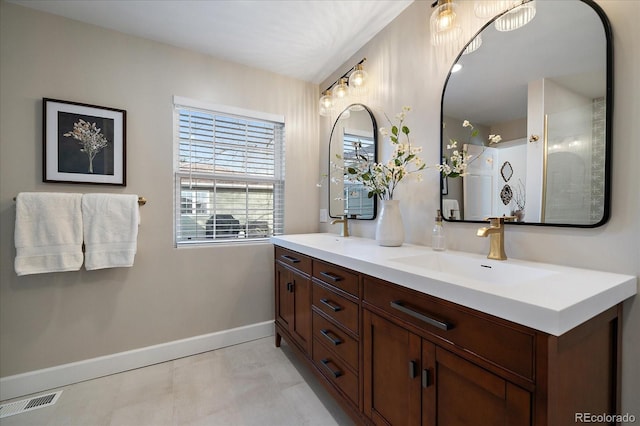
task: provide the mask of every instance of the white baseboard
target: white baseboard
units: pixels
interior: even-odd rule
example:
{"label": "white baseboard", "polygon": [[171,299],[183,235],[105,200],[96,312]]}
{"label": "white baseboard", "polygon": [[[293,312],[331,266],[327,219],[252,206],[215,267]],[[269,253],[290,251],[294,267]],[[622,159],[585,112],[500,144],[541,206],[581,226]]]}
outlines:
{"label": "white baseboard", "polygon": [[250,325],[147,347],[113,354],[6,377],[0,378],[0,397],[1,401],[64,386],[75,383],[175,359],[274,335],[274,325],[273,320]]}

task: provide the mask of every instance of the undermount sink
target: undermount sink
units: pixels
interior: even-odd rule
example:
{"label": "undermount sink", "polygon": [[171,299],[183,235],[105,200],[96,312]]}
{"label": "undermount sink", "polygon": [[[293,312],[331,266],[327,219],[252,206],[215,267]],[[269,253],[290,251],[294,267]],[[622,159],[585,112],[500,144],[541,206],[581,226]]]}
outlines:
{"label": "undermount sink", "polygon": [[484,258],[470,256],[461,254],[431,252],[418,255],[388,259],[391,261],[417,268],[438,272],[495,285],[516,285],[520,283],[541,279],[557,273],[556,271],[543,268],[534,267],[511,263],[507,261],[495,261]]}

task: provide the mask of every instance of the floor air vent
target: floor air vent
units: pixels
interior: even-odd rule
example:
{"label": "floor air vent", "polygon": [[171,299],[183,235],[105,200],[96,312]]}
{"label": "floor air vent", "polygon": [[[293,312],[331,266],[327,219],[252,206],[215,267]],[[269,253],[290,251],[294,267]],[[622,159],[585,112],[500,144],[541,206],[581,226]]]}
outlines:
{"label": "floor air vent", "polygon": [[14,415],[37,409],[46,407],[55,404],[62,392],[62,390],[56,392],[35,397],[19,401],[4,404],[0,406],[0,418],[8,417]]}

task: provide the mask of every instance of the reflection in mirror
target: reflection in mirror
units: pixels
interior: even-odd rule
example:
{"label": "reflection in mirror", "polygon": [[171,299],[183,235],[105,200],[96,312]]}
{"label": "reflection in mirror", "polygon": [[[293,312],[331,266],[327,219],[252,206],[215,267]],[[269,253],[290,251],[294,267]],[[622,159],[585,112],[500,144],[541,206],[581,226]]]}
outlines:
{"label": "reflection in mirror", "polygon": [[365,187],[360,183],[350,181],[345,179],[344,170],[356,161],[360,155],[377,161],[377,127],[375,119],[369,108],[361,104],[353,104],[344,110],[338,117],[334,123],[330,138],[329,149],[329,217],[339,217],[345,215],[352,219],[365,219],[370,220],[376,218],[376,197],[369,198]]}
{"label": "reflection in mirror", "polygon": [[[466,174],[461,178],[447,178],[447,193],[442,195],[443,216],[450,220],[479,221],[489,216],[503,215],[516,216],[518,222],[564,226],[593,227],[605,224],[609,214],[610,134],[611,125],[612,63],[610,28],[604,12],[590,0],[568,0],[564,1],[537,1],[537,12],[533,20],[520,29],[500,33],[491,22],[481,30],[482,46],[467,55],[461,53],[456,63],[462,65],[461,71],[449,74],[442,97],[442,153],[446,154],[446,145],[455,138],[471,157]],[[470,138],[462,123],[469,120],[479,132],[478,137]],[[484,142],[490,134],[501,134],[502,142],[490,146]],[[503,190],[508,184],[510,191]]]}

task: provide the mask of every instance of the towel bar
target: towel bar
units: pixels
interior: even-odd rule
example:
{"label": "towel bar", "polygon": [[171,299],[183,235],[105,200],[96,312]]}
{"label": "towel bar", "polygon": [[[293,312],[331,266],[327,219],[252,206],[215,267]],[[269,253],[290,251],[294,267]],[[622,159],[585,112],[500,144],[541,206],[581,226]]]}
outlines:
{"label": "towel bar", "polygon": [[[138,202],[139,206],[144,206],[147,202],[146,198],[141,196],[138,197]],[[16,201],[16,197],[13,197],[13,201]]]}

